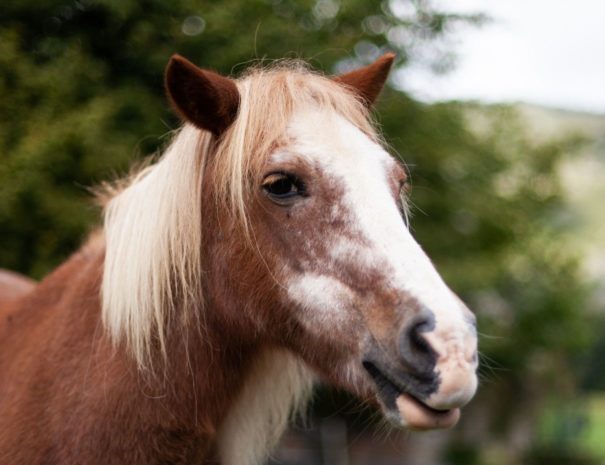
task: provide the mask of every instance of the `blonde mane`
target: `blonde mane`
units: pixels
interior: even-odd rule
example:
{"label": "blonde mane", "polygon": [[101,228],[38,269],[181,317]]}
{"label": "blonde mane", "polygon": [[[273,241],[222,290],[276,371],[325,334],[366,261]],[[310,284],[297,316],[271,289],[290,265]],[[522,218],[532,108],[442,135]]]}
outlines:
{"label": "blonde mane", "polygon": [[306,107],[316,107],[339,113],[372,138],[377,138],[367,110],[360,99],[341,85],[327,78],[313,73],[300,64],[289,62],[266,69],[253,69],[236,81],[241,96],[237,119],[217,141],[208,133],[185,123],[157,163],[146,168],[128,180],[112,196],[105,206],[104,227],[106,246],[102,291],[102,316],[104,324],[115,343],[123,342],[142,369],[151,364],[152,347],[158,347],[163,357],[167,358],[166,335],[168,323],[176,318],[185,325],[200,317],[203,305],[200,284],[203,278],[202,235],[202,185],[211,182],[214,198],[204,200],[216,202],[220,211],[229,212],[242,227],[245,235],[249,233],[249,219],[245,208],[252,188],[258,184],[260,172],[266,159],[283,138],[292,114]]}

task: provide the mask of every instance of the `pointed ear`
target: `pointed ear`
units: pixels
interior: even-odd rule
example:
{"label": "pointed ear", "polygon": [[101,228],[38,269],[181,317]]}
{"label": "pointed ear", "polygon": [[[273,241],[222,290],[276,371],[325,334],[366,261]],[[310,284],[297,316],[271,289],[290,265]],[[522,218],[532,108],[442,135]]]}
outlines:
{"label": "pointed ear", "polygon": [[190,122],[199,128],[210,131],[216,136],[220,136],[233,122],[237,115],[240,96],[236,84],[230,79],[208,70],[202,70],[186,59],[176,53],[171,57],[165,72],[165,86],[168,97],[177,113],[185,120]]}
{"label": "pointed ear", "polygon": [[362,97],[368,107],[373,105],[381,91],[385,83],[395,57],[395,53],[386,53],[371,64],[367,66],[333,78],[338,82],[351,88]]}

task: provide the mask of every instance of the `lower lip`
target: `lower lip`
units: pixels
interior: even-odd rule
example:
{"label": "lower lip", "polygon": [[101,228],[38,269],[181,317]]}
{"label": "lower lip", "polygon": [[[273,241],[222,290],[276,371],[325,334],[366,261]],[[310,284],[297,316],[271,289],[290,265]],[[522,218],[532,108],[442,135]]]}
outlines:
{"label": "lower lip", "polygon": [[434,410],[427,406],[408,394],[402,393],[396,399],[397,408],[401,417],[405,422],[408,428],[414,430],[442,429],[453,427],[458,421],[460,417],[460,408],[443,411]]}

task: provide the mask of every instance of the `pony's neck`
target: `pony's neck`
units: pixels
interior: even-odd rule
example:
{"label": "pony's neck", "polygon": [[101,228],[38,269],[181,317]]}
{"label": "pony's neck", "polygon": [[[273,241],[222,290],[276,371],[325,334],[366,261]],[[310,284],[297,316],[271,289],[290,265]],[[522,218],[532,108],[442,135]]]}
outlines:
{"label": "pony's neck", "polygon": [[[180,388],[185,390],[188,385],[193,389],[193,396],[188,403],[182,403],[181,399],[187,396],[177,396],[174,400],[179,404],[177,408],[195,412],[197,426],[206,437],[213,436],[208,451],[210,459],[224,465],[258,465],[264,462],[278,442],[293,415],[303,410],[312,391],[314,375],[301,358],[286,349],[259,343],[239,341],[214,318],[208,318],[207,325],[199,330],[192,327],[185,333],[187,337],[178,337],[178,332],[172,332],[176,337],[169,337],[169,366],[167,372],[171,383],[180,384]],[[217,310],[209,306],[204,311],[211,313]]]}
{"label": "pony's neck", "polygon": [[299,357],[284,349],[263,349],[256,355],[246,375],[244,384],[235,401],[231,406],[219,430],[217,440],[217,451],[221,465],[256,465],[264,462],[278,442],[286,428],[290,419],[296,414],[302,412],[311,393],[313,382],[313,374]]}
{"label": "pony's neck", "polygon": [[198,325],[182,326],[178,317],[168,322],[167,352],[168,358],[165,372],[154,379],[148,394],[161,398],[170,392],[171,409],[193,424],[203,442],[201,455],[209,455],[223,465],[256,465],[264,462],[285,430],[292,415],[304,408],[312,389],[314,375],[301,359],[287,350],[263,344],[250,337],[250,327],[246,338],[241,325],[226,325],[223,316],[228,313],[220,299],[208,298]]}
{"label": "pony's neck", "polygon": [[[242,427],[264,412],[259,406],[265,405],[275,373],[267,372],[262,365],[266,351],[259,344],[241,340],[229,335],[220,318],[206,318],[203,326],[185,326],[177,317],[167,321],[166,351],[169,358],[164,361],[159,350],[153,368],[142,372],[124,344],[114,345],[106,332],[98,331],[100,315],[98,297],[105,245],[103,235],[97,235],[52,275],[44,285],[56,288],[57,293],[67,295],[77,288],[76,302],[64,307],[64,319],[74,321],[69,330],[79,338],[91,340],[90,359],[83,363],[88,367],[98,367],[89,373],[87,382],[104,393],[101,409],[107,410],[98,418],[103,418],[104,425],[90,426],[109,431],[121,431],[124,436],[140,434],[143,430],[155,447],[170,450],[179,449],[192,452],[193,463],[202,463],[210,457],[216,457],[222,465],[252,465],[259,461],[234,461],[225,450],[225,445],[242,440],[258,449],[262,446],[249,439],[258,432]],[[86,406],[85,393],[82,393],[82,412],[92,407]],[[264,372],[269,377],[259,376],[266,384],[258,383],[259,375]],[[211,315],[215,309],[209,307],[204,310]]]}
{"label": "pony's neck", "polygon": [[[167,356],[165,370],[158,370],[159,378],[152,378],[149,395],[158,397],[194,429],[206,448],[203,454],[210,453],[223,465],[255,465],[263,462],[282,434],[293,411],[302,406],[310,393],[313,376],[300,358],[285,350],[270,346],[258,340],[253,320],[254,310],[242,312],[242,303],[252,307],[256,304],[244,298],[245,291],[238,288],[240,280],[233,276],[236,270],[225,268],[225,252],[224,234],[234,233],[231,229],[219,226],[215,210],[208,207],[202,224],[203,230],[202,256],[206,258],[203,273],[199,277],[204,296],[203,308],[197,308],[197,317],[184,319],[178,317],[179,310],[191,312],[191,308],[174,308],[175,312],[165,319],[165,352]],[[263,265],[250,256],[245,269],[236,271],[247,276],[263,275],[256,267]],[[156,346],[158,361],[163,355]],[[219,235],[216,231],[230,231]],[[231,241],[239,245],[243,241]],[[245,257],[245,250],[239,252]]]}

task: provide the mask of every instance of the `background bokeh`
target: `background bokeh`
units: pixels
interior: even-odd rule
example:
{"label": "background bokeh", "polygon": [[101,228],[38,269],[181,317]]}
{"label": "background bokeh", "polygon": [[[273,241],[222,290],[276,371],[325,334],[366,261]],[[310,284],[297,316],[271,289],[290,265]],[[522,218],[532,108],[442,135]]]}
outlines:
{"label": "background bokeh", "polygon": [[413,185],[413,232],[451,286],[477,313],[481,335],[481,385],[476,399],[465,409],[461,423],[452,431],[419,434],[389,431],[373,412],[342,393],[320,387],[307,421],[292,428],[272,460],[287,465],[488,464],[596,464],[605,461],[605,369],[602,355],[605,349],[603,258],[605,155],[605,117],[519,104],[486,104],[464,101],[423,103],[405,92],[405,70],[423,67],[433,73],[446,73],[456,65],[454,39],[460,29],[479,28],[490,19],[480,12],[461,14],[441,8],[430,0],[221,0],[3,0],[0,10],[0,266],[41,278],[69,255],[100,219],[88,188],[125,173],[132,164],[161,149],[178,123],[163,97],[163,67],[175,51],[204,66],[235,76],[250,64],[284,57],[303,58],[328,73],[341,72],[372,61],[387,49],[397,51],[396,82],[385,90],[377,107],[377,117],[394,152],[410,166]]}

